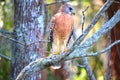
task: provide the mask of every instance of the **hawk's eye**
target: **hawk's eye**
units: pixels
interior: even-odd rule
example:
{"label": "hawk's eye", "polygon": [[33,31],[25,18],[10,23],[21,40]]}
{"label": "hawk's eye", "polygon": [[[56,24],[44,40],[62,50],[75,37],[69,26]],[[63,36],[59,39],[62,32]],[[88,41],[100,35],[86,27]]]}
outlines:
{"label": "hawk's eye", "polygon": [[69,10],[73,10],[73,8],[69,7]]}

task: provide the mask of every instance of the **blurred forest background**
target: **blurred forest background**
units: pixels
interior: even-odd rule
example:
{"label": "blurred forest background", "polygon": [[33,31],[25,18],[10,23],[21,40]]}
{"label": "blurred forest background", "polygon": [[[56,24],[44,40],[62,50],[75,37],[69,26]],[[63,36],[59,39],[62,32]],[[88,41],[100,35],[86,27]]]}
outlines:
{"label": "blurred forest background", "polygon": [[[76,15],[74,17],[74,23],[77,35],[77,36],[81,35],[81,20],[82,14],[81,12],[88,6],[89,6],[88,10],[85,13],[85,20],[84,31],[86,27],[90,22],[93,18],[96,13],[100,8],[103,4],[102,0],[71,0],[69,3],[74,6],[76,11]],[[14,27],[14,0],[0,0],[0,29],[2,29],[7,31],[9,31],[5,33],[5,36],[10,37],[11,37],[10,35]],[[9,59],[11,55],[11,41],[8,39],[4,38],[0,36],[0,53],[8,57],[6,59],[1,57],[0,58],[0,80],[9,80],[10,68],[10,61]],[[89,57],[89,62],[91,66],[92,70],[97,78],[97,80],[104,80],[106,70],[107,66],[107,56],[106,54],[102,54],[102,55],[90,58]],[[86,71],[79,65],[78,66],[74,65],[76,66],[71,68],[74,72],[75,73],[74,78],[74,80],[86,80],[88,79]],[[49,23],[49,19],[50,21],[51,16],[55,14],[61,4],[59,3],[56,4],[58,5],[50,5],[46,6],[46,9],[48,9],[47,14],[49,17],[46,18]],[[104,37],[100,39],[98,43],[97,43],[92,47],[90,48],[88,52],[91,51],[95,52],[94,51],[100,50],[105,47],[105,42]],[[99,29],[99,27],[103,24],[104,20],[104,15],[95,26],[94,29],[92,29],[88,36],[92,35],[95,31]],[[58,0],[45,0],[46,5],[47,4],[51,3],[55,1],[60,1]],[[47,80],[52,80],[51,75],[49,73],[50,72],[48,68],[48,78]],[[78,61],[80,63],[81,63],[79,59]]]}

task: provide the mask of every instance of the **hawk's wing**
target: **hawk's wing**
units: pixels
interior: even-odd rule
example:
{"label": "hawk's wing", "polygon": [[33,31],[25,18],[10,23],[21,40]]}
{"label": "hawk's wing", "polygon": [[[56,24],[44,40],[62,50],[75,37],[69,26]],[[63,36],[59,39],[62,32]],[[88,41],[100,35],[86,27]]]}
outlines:
{"label": "hawk's wing", "polygon": [[77,36],[75,32],[76,32],[74,26],[73,26],[72,30],[68,39],[66,46],[68,46],[69,43],[72,36],[73,36],[73,38],[74,42],[77,38]]}
{"label": "hawk's wing", "polygon": [[73,34],[73,28],[69,36],[68,40],[66,44],[67,47]]}
{"label": "hawk's wing", "polygon": [[51,21],[50,22],[50,39],[49,37],[50,41],[50,45],[52,48],[53,36],[53,31],[55,24],[55,17],[52,17]]}

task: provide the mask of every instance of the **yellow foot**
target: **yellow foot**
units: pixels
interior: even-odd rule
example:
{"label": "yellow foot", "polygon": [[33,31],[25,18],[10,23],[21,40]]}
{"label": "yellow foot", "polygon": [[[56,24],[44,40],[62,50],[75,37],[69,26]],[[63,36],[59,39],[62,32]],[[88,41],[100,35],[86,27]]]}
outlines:
{"label": "yellow foot", "polygon": [[59,55],[60,54],[60,50],[58,50],[53,54]]}
{"label": "yellow foot", "polygon": [[64,52],[68,51],[67,50],[66,46],[64,49]]}

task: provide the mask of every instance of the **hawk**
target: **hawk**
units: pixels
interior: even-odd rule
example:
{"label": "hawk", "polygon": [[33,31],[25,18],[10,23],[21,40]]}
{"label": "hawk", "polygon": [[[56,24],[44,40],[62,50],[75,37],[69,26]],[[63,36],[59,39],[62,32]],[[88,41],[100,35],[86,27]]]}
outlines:
{"label": "hawk", "polygon": [[66,45],[70,36],[71,32],[72,32],[72,28],[74,23],[73,16],[71,15],[75,14],[74,12],[74,8],[69,4],[65,3],[67,4],[62,5],[56,14],[51,18],[50,25],[50,41],[52,49],[52,53],[56,54],[57,55],[61,53],[59,52],[65,52],[67,49]]}

